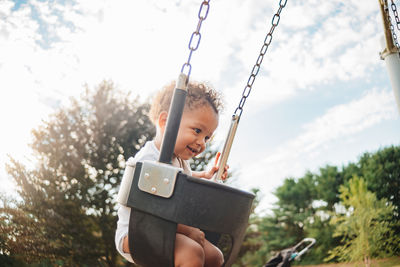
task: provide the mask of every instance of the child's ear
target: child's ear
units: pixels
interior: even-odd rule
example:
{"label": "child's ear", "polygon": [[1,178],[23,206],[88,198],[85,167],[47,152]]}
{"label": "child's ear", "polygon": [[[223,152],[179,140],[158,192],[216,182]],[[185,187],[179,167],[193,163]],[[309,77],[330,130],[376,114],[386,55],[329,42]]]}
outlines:
{"label": "child's ear", "polygon": [[161,112],[158,118],[158,126],[163,130],[165,129],[167,120],[168,114],[166,111],[162,111],[164,112]]}

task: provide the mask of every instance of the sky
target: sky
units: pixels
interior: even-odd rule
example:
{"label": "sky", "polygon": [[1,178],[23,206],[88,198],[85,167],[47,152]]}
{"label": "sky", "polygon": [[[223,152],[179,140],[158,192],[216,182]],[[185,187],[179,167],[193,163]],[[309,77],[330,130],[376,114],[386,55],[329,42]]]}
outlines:
{"label": "sky", "polygon": [[[257,186],[261,191],[260,212],[268,212],[276,200],[272,192],[288,177],[299,178],[309,171],[315,172],[328,164],[340,167],[356,161],[364,152],[373,152],[391,145],[400,146],[400,117],[384,61],[379,56],[383,31],[377,0],[331,0],[327,1],[307,0],[288,0],[250,95],[246,102],[228,163],[234,175],[233,186],[248,190]],[[68,105],[70,97],[79,97],[85,87],[94,88],[104,80],[112,81],[118,88],[146,101],[165,84],[177,78],[188,55],[188,41],[198,22],[198,12],[201,1],[121,0],[100,0],[20,1],[0,0],[0,126],[0,190],[13,191],[12,178],[7,176],[4,166],[10,156],[33,166],[34,158],[28,144],[32,141],[31,130],[37,128],[55,111]],[[200,47],[193,53],[191,79],[209,82],[224,95],[225,111],[221,116],[220,123],[214,141],[221,146],[229,128],[230,118],[239,102],[243,91],[279,4],[278,0],[211,0],[208,16],[202,25]]]}

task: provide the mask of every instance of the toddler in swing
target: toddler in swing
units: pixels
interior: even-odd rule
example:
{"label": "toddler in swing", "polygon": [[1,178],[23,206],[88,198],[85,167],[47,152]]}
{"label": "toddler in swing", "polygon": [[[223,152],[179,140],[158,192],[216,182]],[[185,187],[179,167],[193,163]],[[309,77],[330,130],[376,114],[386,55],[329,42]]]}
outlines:
{"label": "toddler in swing", "polygon": [[[218,125],[219,111],[222,109],[221,100],[217,92],[206,84],[194,82],[189,82],[187,90],[187,95],[184,109],[178,133],[172,163],[174,166],[182,168],[184,173],[194,177],[210,179],[218,170],[217,165],[207,171],[197,172],[191,170],[188,161],[191,158],[196,156],[204,151],[207,143],[210,139]],[[178,223],[177,228],[174,253],[175,266],[184,267],[221,266],[224,261],[221,251],[206,239],[204,234],[200,229]],[[150,111],[150,119],[156,127],[156,136],[152,141],[148,141],[144,146],[135,156],[133,160],[135,162],[145,160],[150,160],[157,161],[159,157],[162,139],[165,131],[169,107],[171,103],[175,85],[174,81],[159,91],[153,100]],[[121,255],[131,262],[134,262],[129,252],[128,231],[129,224],[130,208],[120,205],[118,212],[119,217],[115,239],[117,249]],[[226,180],[227,174],[227,166],[221,178]]]}

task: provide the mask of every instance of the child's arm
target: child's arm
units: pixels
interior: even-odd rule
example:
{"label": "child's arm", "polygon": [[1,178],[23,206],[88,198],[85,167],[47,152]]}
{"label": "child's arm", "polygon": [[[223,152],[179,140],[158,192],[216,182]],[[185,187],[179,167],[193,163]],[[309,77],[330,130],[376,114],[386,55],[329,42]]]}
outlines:
{"label": "child's arm", "polygon": [[128,236],[125,236],[123,240],[123,252],[126,253],[130,253],[129,246],[129,241]]}

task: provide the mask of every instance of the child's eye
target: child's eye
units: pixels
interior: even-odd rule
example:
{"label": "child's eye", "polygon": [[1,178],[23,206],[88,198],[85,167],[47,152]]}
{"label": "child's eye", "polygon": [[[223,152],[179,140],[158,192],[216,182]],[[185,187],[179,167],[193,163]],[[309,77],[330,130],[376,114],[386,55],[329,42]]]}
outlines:
{"label": "child's eye", "polygon": [[202,133],[201,132],[201,129],[196,128],[192,129],[198,134]]}
{"label": "child's eye", "polygon": [[208,136],[206,136],[205,139],[206,142],[210,140],[210,137]]}

